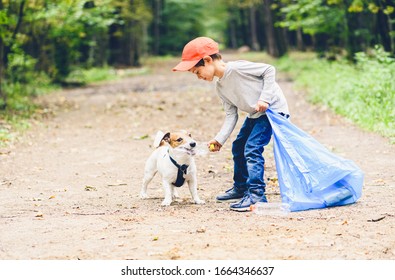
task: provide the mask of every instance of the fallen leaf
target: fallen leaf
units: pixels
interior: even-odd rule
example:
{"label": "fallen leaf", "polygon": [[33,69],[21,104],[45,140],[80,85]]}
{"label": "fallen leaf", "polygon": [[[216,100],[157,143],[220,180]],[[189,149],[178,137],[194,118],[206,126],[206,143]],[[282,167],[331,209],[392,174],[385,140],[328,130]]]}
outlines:
{"label": "fallen leaf", "polygon": [[85,186],[85,191],[96,191],[98,190],[94,187],[90,186],[86,185],[88,186]]}
{"label": "fallen leaf", "polygon": [[197,233],[205,233],[206,231],[206,229],[203,225],[201,228],[196,230]]}
{"label": "fallen leaf", "polygon": [[145,134],[147,135],[137,136],[133,137],[134,140],[141,140],[149,138],[149,135]]}
{"label": "fallen leaf", "polygon": [[382,220],[386,217],[385,216],[381,216],[383,217],[380,217],[376,219],[370,219],[366,221],[370,222],[377,222]]}

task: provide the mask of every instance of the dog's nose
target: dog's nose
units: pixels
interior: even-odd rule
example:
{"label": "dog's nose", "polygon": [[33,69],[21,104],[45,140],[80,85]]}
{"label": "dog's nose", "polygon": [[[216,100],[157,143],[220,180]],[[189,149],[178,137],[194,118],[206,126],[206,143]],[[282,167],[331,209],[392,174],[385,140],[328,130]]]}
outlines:
{"label": "dog's nose", "polygon": [[195,147],[196,146],[196,142],[191,142],[190,145],[191,147]]}

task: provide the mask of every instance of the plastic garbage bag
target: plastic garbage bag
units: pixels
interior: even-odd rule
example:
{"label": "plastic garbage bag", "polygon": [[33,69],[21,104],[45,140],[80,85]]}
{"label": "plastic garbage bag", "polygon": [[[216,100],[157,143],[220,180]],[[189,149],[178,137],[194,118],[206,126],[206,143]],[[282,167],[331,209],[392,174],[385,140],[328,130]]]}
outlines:
{"label": "plastic garbage bag", "polygon": [[274,145],[274,154],[282,202],[290,204],[290,211],[297,211],[343,205],[354,203],[361,197],[364,174],[355,163],[350,160],[345,159],[331,152],[311,136],[294,125],[286,118],[279,114],[268,109],[266,112],[272,126]]}

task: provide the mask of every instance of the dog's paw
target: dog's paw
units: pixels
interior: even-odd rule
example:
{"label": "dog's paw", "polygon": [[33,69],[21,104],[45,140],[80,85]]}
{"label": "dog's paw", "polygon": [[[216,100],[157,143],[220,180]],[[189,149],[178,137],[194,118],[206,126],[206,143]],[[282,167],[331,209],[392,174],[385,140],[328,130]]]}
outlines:
{"label": "dog's paw", "polygon": [[205,204],[205,201],[200,199],[196,199],[193,201],[197,204]]}
{"label": "dog's paw", "polygon": [[170,205],[172,201],[170,200],[163,200],[161,204],[163,206],[170,206]]}
{"label": "dog's paw", "polygon": [[172,197],[175,199],[181,198],[180,197],[177,191],[174,191]]}
{"label": "dog's paw", "polygon": [[140,198],[143,199],[147,199],[148,197],[147,193],[143,192],[140,193]]}

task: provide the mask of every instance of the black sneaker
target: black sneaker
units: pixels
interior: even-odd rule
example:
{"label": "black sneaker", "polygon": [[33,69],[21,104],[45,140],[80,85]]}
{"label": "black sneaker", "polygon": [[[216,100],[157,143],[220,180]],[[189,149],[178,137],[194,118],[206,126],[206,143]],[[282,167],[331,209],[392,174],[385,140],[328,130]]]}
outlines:
{"label": "black sneaker", "polygon": [[217,196],[216,198],[217,202],[234,202],[239,200],[242,198],[243,198],[245,191],[236,190],[235,187],[232,187],[232,188],[228,190],[223,194]]}
{"label": "black sneaker", "polygon": [[267,202],[266,196],[263,194],[264,195],[259,195],[252,193],[246,192],[243,198],[238,202],[230,204],[230,209],[236,211],[241,212],[252,211],[251,206],[258,202]]}

